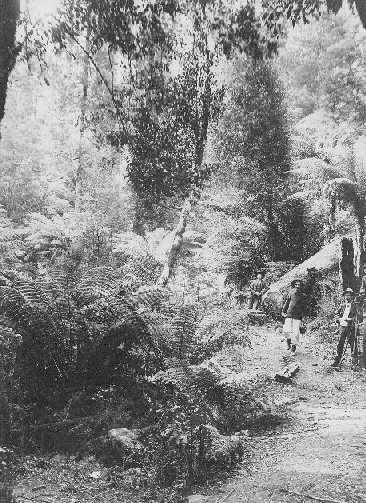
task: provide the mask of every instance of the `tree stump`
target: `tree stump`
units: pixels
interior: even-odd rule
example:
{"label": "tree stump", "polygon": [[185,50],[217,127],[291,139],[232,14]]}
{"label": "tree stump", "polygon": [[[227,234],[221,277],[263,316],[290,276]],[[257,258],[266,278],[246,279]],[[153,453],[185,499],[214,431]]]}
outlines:
{"label": "tree stump", "polygon": [[274,379],[279,382],[285,383],[289,383],[291,382],[291,378],[299,371],[300,367],[299,363],[298,362],[294,362],[287,365],[279,372],[274,376]]}

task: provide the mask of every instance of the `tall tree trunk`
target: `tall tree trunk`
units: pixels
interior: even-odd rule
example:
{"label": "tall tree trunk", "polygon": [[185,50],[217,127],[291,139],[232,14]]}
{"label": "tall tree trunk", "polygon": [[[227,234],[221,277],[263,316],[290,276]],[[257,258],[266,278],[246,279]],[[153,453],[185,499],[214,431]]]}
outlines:
{"label": "tall tree trunk", "polygon": [[11,418],[7,394],[6,379],[4,369],[4,360],[2,350],[0,346],[0,468],[0,503],[13,503],[12,490],[13,484],[11,471],[12,459],[10,447]]}
{"label": "tall tree trunk", "polygon": [[[19,49],[16,45],[16,28],[20,10],[20,4],[19,0],[0,0],[0,127],[4,117],[8,83],[9,76],[14,66]],[[11,419],[8,401],[3,354],[0,346],[0,467],[0,499],[1,503],[9,503],[13,502],[12,493],[11,462],[11,452],[9,451],[10,441]],[[1,128],[0,130],[0,139],[1,137]]]}
{"label": "tall tree trunk", "polygon": [[90,61],[88,56],[90,49],[90,28],[88,25],[87,31],[85,48],[85,52],[83,56],[83,66],[82,87],[83,91],[81,104],[80,123],[80,141],[79,148],[78,165],[75,178],[75,210],[79,213],[81,209],[83,192],[82,188],[84,169],[84,152],[85,154],[84,138],[86,126],[86,115],[89,84],[89,77]]}
{"label": "tall tree trunk", "polygon": [[4,116],[8,82],[9,76],[14,66],[19,49],[16,45],[16,27],[20,9],[19,0],[0,0],[0,125]]}
{"label": "tall tree trunk", "polygon": [[179,222],[175,229],[171,232],[170,239],[170,244],[166,252],[166,260],[161,275],[158,280],[158,284],[165,286],[168,282],[173,268],[178,257],[183,240],[183,235],[186,229],[193,201],[195,197],[195,192],[201,183],[200,176],[200,172],[204,156],[204,151],[206,146],[208,131],[212,98],[212,90],[211,85],[212,75],[211,71],[212,65],[212,59],[208,50],[206,50],[206,59],[204,67],[204,78],[203,93],[200,89],[199,80],[197,83],[197,95],[196,99],[201,101],[202,110],[197,107],[196,113],[195,136],[195,167],[196,178],[190,194],[185,201],[179,217]]}
{"label": "tall tree trunk", "polygon": [[196,143],[195,147],[196,151],[195,156],[196,172],[199,173],[203,160],[204,152],[207,140],[209,122],[212,97],[211,81],[212,77],[211,69],[212,65],[212,59],[208,49],[206,52],[206,61],[204,69],[204,79],[205,77],[203,95],[198,91],[197,99],[202,100],[202,112],[196,114],[195,143]]}
{"label": "tall tree trunk", "polygon": [[134,209],[134,216],[132,226],[132,231],[140,236],[144,236],[145,235],[144,224],[144,214],[143,207],[144,205],[142,200],[136,195],[136,199]]}
{"label": "tall tree trunk", "polygon": [[365,257],[364,241],[365,239],[365,229],[364,218],[358,217],[356,224],[356,230],[355,234],[356,238],[355,259],[355,273],[360,283],[362,278],[363,272],[363,268]]}
{"label": "tall tree trunk", "polygon": [[341,242],[341,259],[340,263],[343,291],[347,288],[358,289],[358,282],[355,273],[355,253],[353,239],[349,238],[343,238]]}
{"label": "tall tree trunk", "polygon": [[162,272],[157,282],[158,285],[165,286],[168,282],[170,276],[174,265],[179,254],[180,249],[183,241],[183,235],[186,229],[191,208],[193,197],[192,193],[185,201],[182,209],[180,215],[179,221],[175,229],[171,233],[167,242],[167,246],[165,252],[165,257],[166,257]]}

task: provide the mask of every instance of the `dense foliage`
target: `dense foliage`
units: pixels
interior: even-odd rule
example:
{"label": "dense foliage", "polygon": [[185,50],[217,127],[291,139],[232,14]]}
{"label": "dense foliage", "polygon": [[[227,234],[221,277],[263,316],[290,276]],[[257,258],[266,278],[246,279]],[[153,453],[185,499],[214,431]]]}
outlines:
{"label": "dense foliage", "polygon": [[[51,23],[33,22],[30,10],[21,13],[18,46],[12,32],[5,44],[12,49],[0,95],[7,108],[1,125],[0,236],[0,441],[9,442],[21,453],[57,449],[82,455],[95,454],[107,465],[142,470],[153,501],[171,487],[183,495],[189,486],[207,479],[219,469],[232,469],[246,453],[241,431],[270,417],[271,412],[265,396],[266,382],[249,381],[224,365],[228,352],[244,355],[253,335],[244,301],[249,281],[257,270],[264,271],[267,285],[318,250],[337,234],[347,234],[356,223],[358,240],[363,244],[366,211],[365,138],[365,37],[359,17],[340,2],[321,2],[264,2],[261,11],[254,2],[160,0],[155,2],[66,0]],[[358,269],[365,259],[361,244]],[[363,9],[355,2],[362,20]]]}

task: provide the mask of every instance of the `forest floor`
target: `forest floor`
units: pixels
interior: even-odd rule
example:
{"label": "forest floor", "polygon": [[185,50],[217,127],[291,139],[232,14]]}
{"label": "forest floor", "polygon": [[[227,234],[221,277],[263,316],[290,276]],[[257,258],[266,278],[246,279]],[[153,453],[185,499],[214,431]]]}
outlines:
{"label": "forest floor", "polygon": [[[202,497],[192,497],[191,501],[210,503],[257,503],[261,502],[280,503],[298,503],[315,501],[331,503],[366,502],[366,371],[353,365],[348,354],[340,372],[331,368],[333,347],[320,343],[312,333],[304,336],[295,360],[300,363],[300,370],[289,385],[274,385],[273,398],[278,407],[287,407],[288,419],[279,426],[258,434],[252,434],[248,439],[248,446],[252,454],[233,478]],[[281,366],[281,362],[286,355],[285,343],[273,330],[264,327],[256,331],[246,366],[248,372],[261,372],[273,376]]]}
{"label": "forest floor", "polygon": [[[189,499],[191,503],[257,503],[262,502],[285,503],[296,503],[316,501],[332,503],[366,502],[366,371],[353,367],[347,356],[340,372],[330,368],[332,348],[328,345],[319,342],[313,334],[306,334],[295,359],[300,365],[300,370],[290,385],[269,381],[269,391],[274,407],[285,420],[261,430],[249,430],[246,438],[248,454],[240,467],[229,480],[202,488],[197,488]],[[111,473],[102,467],[92,457],[80,461],[57,454],[46,459],[35,456],[26,460],[15,490],[16,501],[42,503],[117,502],[122,503],[139,502],[143,490],[138,483],[138,473]],[[253,327],[252,348],[247,349],[239,359],[236,350],[226,352],[226,364],[235,372],[239,371],[251,377],[266,378],[273,377],[289,357],[283,342],[272,326]]]}

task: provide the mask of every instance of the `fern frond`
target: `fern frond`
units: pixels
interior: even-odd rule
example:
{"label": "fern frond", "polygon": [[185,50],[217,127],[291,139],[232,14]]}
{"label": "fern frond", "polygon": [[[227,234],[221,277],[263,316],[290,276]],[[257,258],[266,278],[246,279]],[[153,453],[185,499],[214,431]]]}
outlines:
{"label": "fern frond", "polygon": [[65,270],[65,267],[61,265],[58,265],[53,267],[47,271],[47,277],[44,279],[47,281],[49,280],[54,290],[58,292],[68,290],[75,287],[75,286],[79,280],[79,276],[75,273]]}
{"label": "fern frond", "polygon": [[219,370],[212,365],[208,364],[194,365],[189,365],[187,361],[174,358],[166,359],[165,363],[168,367],[167,370],[156,373],[150,380],[164,385],[173,386],[181,390],[189,390],[190,392],[205,393],[220,384],[225,377]]}
{"label": "fern frond", "polygon": [[168,299],[168,294],[166,289],[160,286],[156,285],[146,285],[141,287],[130,295],[130,298],[133,303],[139,306],[151,307],[154,308],[159,306]]}
{"label": "fern frond", "polygon": [[24,303],[24,299],[22,295],[16,290],[7,286],[3,286],[5,287],[0,287],[0,302],[1,306],[5,312],[5,313],[9,311],[17,312]]}
{"label": "fern frond", "polygon": [[36,284],[32,282],[24,280],[16,280],[13,285],[13,289],[23,298],[25,303],[34,304],[41,304],[44,300],[42,297],[42,293],[39,288],[37,288]]}
{"label": "fern frond", "polygon": [[106,297],[110,295],[118,289],[121,282],[120,278],[116,277],[116,272],[114,269],[107,267],[99,267],[88,270],[81,278],[76,288],[87,297],[92,297],[99,296]]}

